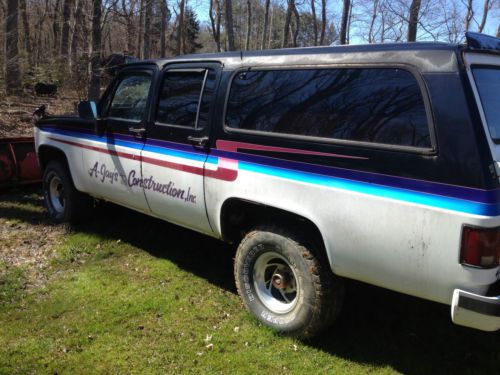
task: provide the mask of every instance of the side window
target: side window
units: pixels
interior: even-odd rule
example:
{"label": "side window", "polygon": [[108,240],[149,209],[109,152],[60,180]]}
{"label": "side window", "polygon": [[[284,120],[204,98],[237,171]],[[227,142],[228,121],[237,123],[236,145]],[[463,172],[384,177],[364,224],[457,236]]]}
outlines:
{"label": "side window", "polygon": [[144,74],[139,74],[135,75],[129,75],[122,79],[118,84],[111,102],[108,113],[108,117],[127,120],[138,121],[142,120],[145,113],[151,80],[151,76]]}
{"label": "side window", "polygon": [[419,86],[414,76],[409,72],[401,69],[375,68],[355,69],[307,69],[252,71],[237,73],[232,82],[226,111],[226,127],[236,129],[267,132],[394,145],[431,148],[431,141],[424,103]]}
{"label": "side window", "polygon": [[166,72],[162,84],[156,116],[156,122],[161,124],[172,125],[196,128],[202,128],[207,125],[210,106],[215,88],[215,71],[209,69],[177,70],[173,69]]}

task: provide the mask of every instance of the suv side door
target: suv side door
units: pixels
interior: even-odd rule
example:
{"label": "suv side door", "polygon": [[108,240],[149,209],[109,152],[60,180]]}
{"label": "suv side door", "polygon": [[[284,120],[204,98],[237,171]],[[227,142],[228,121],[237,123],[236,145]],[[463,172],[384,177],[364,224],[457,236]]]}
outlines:
{"label": "suv side door", "polygon": [[204,187],[204,171],[209,151],[208,140],[216,93],[221,67],[219,63],[174,63],[166,66],[161,74],[153,107],[153,122],[148,125],[148,137],[142,155],[143,184],[147,200],[154,215],[175,223],[206,233],[212,232],[206,213]]}
{"label": "suv side door", "polygon": [[106,132],[101,136],[95,138],[97,142],[89,153],[83,157],[84,168],[88,171],[87,175],[91,181],[90,188],[95,195],[140,211],[149,212],[149,208],[140,182],[141,176],[141,168],[140,157],[145,142],[143,137],[148,114],[149,103],[155,71],[152,69],[135,68],[122,71],[117,77],[101,102],[101,119],[106,122]]}

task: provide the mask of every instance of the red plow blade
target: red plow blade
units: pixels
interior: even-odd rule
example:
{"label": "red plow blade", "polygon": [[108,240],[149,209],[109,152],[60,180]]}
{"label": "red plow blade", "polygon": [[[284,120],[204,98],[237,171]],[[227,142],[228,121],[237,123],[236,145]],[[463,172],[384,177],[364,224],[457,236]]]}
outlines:
{"label": "red plow blade", "polygon": [[18,185],[37,183],[41,182],[41,173],[36,156],[34,141],[34,137],[17,137],[15,138],[0,138],[0,187],[10,187]]}

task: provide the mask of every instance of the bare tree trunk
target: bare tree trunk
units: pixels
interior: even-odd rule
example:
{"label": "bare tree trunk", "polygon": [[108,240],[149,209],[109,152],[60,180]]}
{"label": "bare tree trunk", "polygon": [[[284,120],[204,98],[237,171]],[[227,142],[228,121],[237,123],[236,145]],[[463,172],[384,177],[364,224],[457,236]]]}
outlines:
{"label": "bare tree trunk", "polygon": [[144,1],[148,1],[146,0],[140,0],[139,7],[139,22],[137,34],[137,46],[136,50],[138,55],[139,60],[143,58],[143,35],[144,13]]}
{"label": "bare tree trunk", "polygon": [[251,25],[252,21],[252,14],[251,1],[249,0],[247,0],[247,30],[245,44],[245,50],[248,51],[250,46]]}
{"label": "bare tree trunk", "polygon": [[315,0],[311,0],[311,10],[313,21],[313,28],[314,42],[314,46],[317,46],[318,40],[318,32],[317,17],[315,7]]}
{"label": "bare tree trunk", "polygon": [[327,22],[326,17],[326,0],[322,0],[322,10],[321,29],[320,40],[319,44],[322,45],[324,45],[325,40],[326,22]]}
{"label": "bare tree trunk", "polygon": [[[122,13],[125,18],[126,31],[127,35],[127,53],[131,55],[135,55],[136,53],[134,39],[136,29],[134,19],[134,13],[136,2],[135,0],[130,0],[128,3],[127,0],[121,0]],[[129,4],[129,10],[127,10],[127,4]]]}
{"label": "bare tree trunk", "polygon": [[465,31],[469,31],[470,26],[470,22],[472,21],[474,17],[473,0],[468,0],[467,3],[467,10],[465,18]]}
{"label": "bare tree trunk", "polygon": [[166,37],[167,25],[168,7],[167,0],[161,0],[161,22],[160,49],[160,57],[163,57],[162,58],[166,56]]}
{"label": "bare tree trunk", "polygon": [[176,55],[180,55],[182,50],[182,46],[184,23],[184,14],[185,0],[181,0],[180,7],[180,11],[178,19],[177,27],[176,42]]}
{"label": "bare tree trunk", "polygon": [[66,72],[69,65],[70,60],[69,51],[69,39],[70,25],[71,9],[73,5],[73,0],[64,0],[63,7],[63,23],[61,37],[60,58],[61,56],[61,69]]}
{"label": "bare tree trunk", "polygon": [[7,94],[19,93],[21,90],[21,82],[19,64],[18,37],[18,0],[7,0],[7,14],[5,34],[6,34],[6,60],[5,81]]}
{"label": "bare tree trunk", "polygon": [[294,0],[288,0],[287,3],[288,3],[287,8],[285,19],[281,48],[286,48],[288,45],[288,39],[290,26],[292,11],[292,1]]}
{"label": "bare tree trunk", "polygon": [[28,17],[26,4],[26,0],[19,0],[19,3],[21,14],[23,24],[24,38],[24,46],[26,51],[28,55],[29,60],[32,61],[32,51],[31,38],[30,27]]}
{"label": "bare tree trunk", "polygon": [[52,14],[52,26],[54,38],[53,43],[53,50],[56,56],[58,56],[60,51],[60,42],[59,37],[60,29],[59,20],[59,16],[60,0],[56,0]]}
{"label": "bare tree trunk", "polygon": [[368,41],[369,43],[373,43],[374,41],[374,37],[373,32],[375,21],[377,17],[378,6],[379,0],[374,0],[373,3],[372,14],[369,28],[368,35]]}
{"label": "bare tree trunk", "polygon": [[262,40],[261,49],[265,49],[266,47],[267,38],[267,34],[269,23],[269,16],[270,0],[265,0],[265,9],[264,18],[263,31]]}
{"label": "bare tree trunk", "polygon": [[408,42],[414,42],[416,41],[417,31],[417,27],[418,23],[421,0],[412,0],[411,7],[410,5],[410,10],[408,24],[408,31],[407,38]]}
{"label": "bare tree trunk", "polygon": [[295,0],[291,0],[293,3],[293,8],[292,10],[295,17],[295,29],[293,35],[293,46],[296,47],[297,47],[298,44],[297,43],[298,36],[300,29],[300,16],[295,3]]}
{"label": "bare tree trunk", "polygon": [[347,34],[348,22],[350,7],[350,0],[343,0],[343,7],[341,23],[340,36],[340,44],[344,46],[347,42]]}
{"label": "bare tree trunk", "polygon": [[231,51],[235,50],[234,36],[233,17],[232,4],[232,0],[226,0],[225,24],[228,46],[228,50]]}
{"label": "bare tree trunk", "polygon": [[88,94],[89,100],[97,101],[100,96],[100,80],[101,76],[100,71],[101,49],[101,19],[102,17],[101,0],[92,0],[93,9],[92,16],[92,44],[91,67],[91,76]]}
{"label": "bare tree trunk", "polygon": [[499,38],[500,38],[500,24],[497,29],[496,37]]}
{"label": "bare tree trunk", "polygon": [[[209,15],[211,23],[211,27],[212,35],[216,44],[217,52],[221,52],[220,32],[221,18],[221,11],[220,4],[219,0],[210,0],[210,4]],[[215,11],[216,13],[214,18],[213,7],[215,2],[216,7]]]}
{"label": "bare tree trunk", "polygon": [[83,4],[83,0],[77,0],[77,4],[75,12],[75,22],[74,29],[72,37],[71,46],[71,62],[72,66],[77,60],[78,56],[78,49],[81,47],[79,42],[84,35],[83,33],[84,23]]}
{"label": "bare tree trunk", "polygon": [[487,19],[488,14],[493,4],[493,0],[485,0],[484,2],[482,19],[480,25],[479,23],[478,32],[480,33],[482,32],[485,26]]}
{"label": "bare tree trunk", "polygon": [[151,22],[152,14],[153,0],[146,0],[145,11],[144,32],[143,41],[144,39],[143,50],[143,54],[142,54],[144,59],[151,59]]}
{"label": "bare tree trunk", "polygon": [[270,24],[269,31],[269,35],[268,48],[270,48],[272,47],[271,43],[273,38],[274,17],[274,6],[271,10]]}

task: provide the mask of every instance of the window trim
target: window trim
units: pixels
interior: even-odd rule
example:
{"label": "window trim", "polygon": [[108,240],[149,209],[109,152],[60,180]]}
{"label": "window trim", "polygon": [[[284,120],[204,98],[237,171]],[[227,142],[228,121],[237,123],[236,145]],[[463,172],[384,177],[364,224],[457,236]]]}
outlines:
{"label": "window trim", "polygon": [[[177,67],[170,68],[166,67],[162,73],[161,77],[159,81],[159,88],[155,107],[154,108],[154,119],[153,124],[156,126],[169,127],[173,128],[195,130],[195,131],[204,129],[203,127],[199,127],[198,123],[200,111],[200,107],[203,96],[206,83],[208,76],[209,68],[175,68]],[[193,126],[165,123],[157,120],[157,114],[159,106],[160,99],[164,81],[168,73],[174,71],[172,72],[191,73],[204,73],[202,84],[200,92],[198,99],[196,115],[195,120],[195,125]]]}
{"label": "window trim", "polygon": [[[226,134],[242,134],[262,136],[278,139],[283,139],[298,140],[323,144],[329,144],[343,146],[353,146],[373,149],[397,151],[428,155],[435,155],[438,151],[438,147],[434,120],[432,114],[432,108],[427,87],[420,73],[415,67],[404,64],[353,64],[345,63],[347,64],[289,65],[270,65],[262,66],[254,65],[242,66],[234,70],[229,77],[225,94],[223,112],[223,129]],[[385,144],[381,143],[347,140],[310,136],[268,132],[255,130],[238,129],[230,127],[226,124],[226,119],[231,86],[236,75],[242,72],[249,71],[301,70],[312,69],[318,70],[321,69],[329,70],[352,69],[400,69],[409,72],[415,79],[420,90],[425,110],[431,145],[430,147],[421,147]]]}

